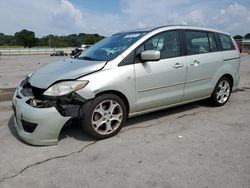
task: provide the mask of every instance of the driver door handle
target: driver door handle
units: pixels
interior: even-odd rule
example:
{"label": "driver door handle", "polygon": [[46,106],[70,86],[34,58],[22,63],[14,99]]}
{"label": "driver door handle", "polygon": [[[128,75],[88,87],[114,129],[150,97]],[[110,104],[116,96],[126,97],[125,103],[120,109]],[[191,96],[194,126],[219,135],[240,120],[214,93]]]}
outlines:
{"label": "driver door handle", "polygon": [[172,67],[177,69],[183,67],[185,65],[182,63],[174,63],[176,64]]}

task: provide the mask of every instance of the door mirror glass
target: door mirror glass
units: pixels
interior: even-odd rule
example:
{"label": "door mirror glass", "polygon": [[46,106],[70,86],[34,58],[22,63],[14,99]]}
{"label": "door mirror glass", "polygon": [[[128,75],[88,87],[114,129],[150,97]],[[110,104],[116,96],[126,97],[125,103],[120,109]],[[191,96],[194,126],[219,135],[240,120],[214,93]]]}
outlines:
{"label": "door mirror glass", "polygon": [[147,50],[141,53],[141,59],[143,62],[148,61],[158,61],[160,58],[160,51],[156,50]]}

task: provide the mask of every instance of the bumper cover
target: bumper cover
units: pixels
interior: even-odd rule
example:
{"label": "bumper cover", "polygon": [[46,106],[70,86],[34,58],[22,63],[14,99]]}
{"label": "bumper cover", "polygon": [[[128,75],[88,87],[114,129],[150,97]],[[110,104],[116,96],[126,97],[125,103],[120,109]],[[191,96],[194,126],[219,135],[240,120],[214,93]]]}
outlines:
{"label": "bumper cover", "polygon": [[[58,138],[61,130],[64,125],[71,117],[64,117],[59,113],[55,107],[45,108],[36,108],[26,103],[31,97],[24,97],[20,91],[22,87],[19,87],[15,92],[12,102],[14,111],[14,117],[15,115],[14,121],[15,127],[20,138],[26,142],[32,145],[53,145],[58,143]],[[25,131],[22,125],[22,120],[32,123],[37,124],[37,126],[33,132],[31,133]]]}

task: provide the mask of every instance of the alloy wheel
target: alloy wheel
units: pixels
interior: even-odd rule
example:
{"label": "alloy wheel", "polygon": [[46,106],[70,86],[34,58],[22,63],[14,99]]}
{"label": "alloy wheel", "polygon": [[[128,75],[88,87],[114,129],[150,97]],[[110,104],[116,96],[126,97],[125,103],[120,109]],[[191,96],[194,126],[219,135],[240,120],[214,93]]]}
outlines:
{"label": "alloy wheel", "polygon": [[219,84],[217,89],[216,96],[218,102],[222,104],[226,102],[228,99],[230,95],[230,92],[231,90],[229,82],[226,80],[222,80]]}
{"label": "alloy wheel", "polygon": [[102,135],[106,135],[111,134],[118,129],[120,125],[122,122],[123,117],[123,113],[122,108],[120,104],[114,100],[106,100],[97,105],[92,114],[91,122],[93,127],[96,132]]}

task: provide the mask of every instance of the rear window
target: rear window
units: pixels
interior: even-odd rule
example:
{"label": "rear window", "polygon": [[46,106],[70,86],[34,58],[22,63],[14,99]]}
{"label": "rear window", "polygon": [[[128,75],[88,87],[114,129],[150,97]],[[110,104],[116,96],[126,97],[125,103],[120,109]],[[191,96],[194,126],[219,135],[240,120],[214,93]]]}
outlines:
{"label": "rear window", "polygon": [[222,49],[223,50],[234,50],[235,48],[232,41],[231,37],[227,35],[221,34],[219,34],[219,38],[221,43]]}
{"label": "rear window", "polygon": [[206,32],[188,31],[186,31],[185,34],[186,35],[188,55],[199,54],[203,53],[207,53],[211,51],[209,40],[208,36]]}

